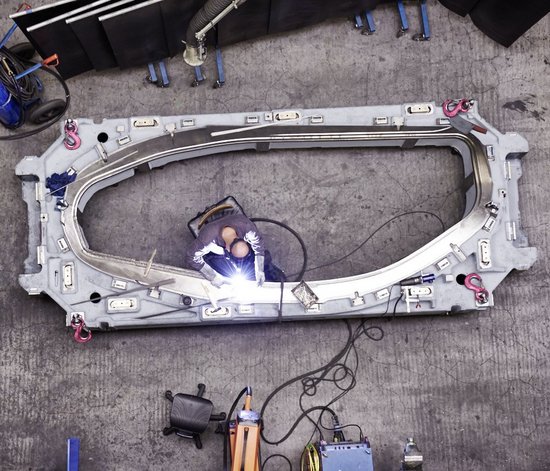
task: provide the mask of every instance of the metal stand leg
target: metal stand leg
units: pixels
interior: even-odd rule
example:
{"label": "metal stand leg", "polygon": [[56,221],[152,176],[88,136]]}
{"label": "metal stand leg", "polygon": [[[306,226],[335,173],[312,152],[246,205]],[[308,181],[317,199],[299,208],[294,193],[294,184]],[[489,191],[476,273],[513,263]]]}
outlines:
{"label": "metal stand leg", "polygon": [[366,20],[366,24],[364,29],[362,30],[362,34],[370,35],[376,32],[376,28],[373,16],[371,12],[367,10],[365,13]]}
{"label": "metal stand leg", "polygon": [[169,86],[169,80],[166,67],[163,61],[159,61],[158,66],[160,74],[160,81],[155,67],[155,63],[149,63],[148,66],[149,75],[146,79],[151,83],[153,83],[162,88]]}
{"label": "metal stand leg", "polygon": [[162,81],[159,85],[161,87],[168,87],[170,82],[168,76],[166,67],[163,61],[159,61],[158,66],[159,64],[159,69]]}
{"label": "metal stand leg", "polygon": [[205,77],[200,66],[196,66],[195,68],[194,66],[195,79],[191,84],[192,87],[196,87],[200,85],[200,83],[204,81]]}
{"label": "metal stand leg", "polygon": [[403,0],[397,0],[397,5],[400,21],[400,29],[397,34],[397,37],[400,37],[404,35],[408,31],[409,27],[405,9],[403,2]]}
{"label": "metal stand leg", "polygon": [[412,39],[419,41],[426,41],[430,39],[431,35],[428,16],[427,5],[427,0],[420,0],[421,15],[422,27],[422,32],[415,35]]}
{"label": "metal stand leg", "polygon": [[149,63],[148,66],[149,75],[147,78],[147,80],[151,83],[158,83],[158,77],[157,77],[155,68],[153,63]]}
{"label": "metal stand leg", "polygon": [[218,45],[216,48],[216,65],[217,69],[218,79],[214,85],[213,88],[218,88],[222,87],[225,83],[225,76],[223,66],[223,62],[222,58],[221,49]]}

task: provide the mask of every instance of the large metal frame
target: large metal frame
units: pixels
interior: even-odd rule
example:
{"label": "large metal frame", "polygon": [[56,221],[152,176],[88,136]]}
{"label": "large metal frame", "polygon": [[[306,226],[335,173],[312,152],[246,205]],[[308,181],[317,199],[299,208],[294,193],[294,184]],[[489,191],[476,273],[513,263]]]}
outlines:
{"label": "large metal frame", "polygon": [[[88,327],[102,329],[244,322],[377,316],[389,311],[396,315],[446,313],[485,309],[494,304],[492,292],[512,269],[526,270],[535,262],[536,254],[520,228],[518,181],[521,175],[521,158],[528,150],[527,142],[515,133],[500,134],[479,116],[476,104],[462,117],[488,131],[484,134],[474,131],[467,134],[458,131],[435,103],[414,103],[405,105],[280,111],[168,117],[152,116],[105,120],[99,124],[83,119],[78,122],[82,146],[77,150],[66,150],[62,136],[40,157],[26,157],[17,166],[29,215],[29,254],[19,283],[30,294],[46,293],[66,311],[67,326],[76,318],[83,319]],[[307,282],[319,300],[306,308],[291,291],[297,283],[266,283],[262,288],[249,281],[243,289],[235,284],[214,288],[193,270],[107,255],[90,250],[76,216],[97,191],[133,176],[137,167],[151,169],[175,161],[219,153],[249,149],[266,152],[272,149],[358,147],[392,147],[405,149],[423,146],[450,147],[461,155],[464,165],[466,205],[463,219],[423,247],[399,261],[381,269],[360,275],[336,279]],[[77,179],[67,186],[62,210],[45,186],[47,176],[68,171],[77,173]],[[486,300],[476,300],[475,293],[463,285],[464,274],[477,273],[489,294]],[[436,274],[434,283],[400,287],[400,280],[428,273]],[[99,133],[107,134],[107,142],[98,142]]]}

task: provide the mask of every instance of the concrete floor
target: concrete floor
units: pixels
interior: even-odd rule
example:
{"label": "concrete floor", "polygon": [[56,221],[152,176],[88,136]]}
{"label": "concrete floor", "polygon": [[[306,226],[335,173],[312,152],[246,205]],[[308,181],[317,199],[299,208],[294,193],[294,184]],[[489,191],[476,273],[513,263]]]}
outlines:
{"label": "concrete floor", "polygon": [[[424,454],[426,471],[459,470],[540,470],[549,468],[550,404],[549,342],[550,324],[546,313],[550,297],[548,228],[550,217],[548,106],[550,95],[550,22],[545,18],[508,50],[496,44],[463,19],[431,1],[432,40],[423,44],[396,37],[397,13],[388,7],[376,10],[377,34],[363,37],[345,20],[334,21],[284,36],[271,37],[229,47],[224,51],[227,85],[219,90],[211,89],[215,74],[211,56],[207,64],[208,84],[191,89],[192,72],[178,57],[168,61],[171,86],[163,90],[145,82],[146,69],[84,74],[68,81],[72,94],[71,117],[93,118],[266,110],[277,108],[393,104],[467,96],[479,100],[481,113],[496,129],[521,133],[530,143],[520,184],[523,223],[531,245],[539,249],[539,259],[530,271],[511,274],[495,292],[496,307],[485,312],[451,317],[431,317],[368,321],[383,328],[386,336],[378,343],[362,337],[356,344],[359,360],[356,388],[333,406],[343,422],[359,423],[372,443],[376,471],[397,470],[405,438],[415,436]],[[326,363],[343,345],[347,334],[343,321],[113,332],[97,334],[90,344],[77,345],[64,325],[64,312],[49,299],[29,297],[17,284],[27,249],[26,209],[14,167],[24,155],[41,155],[60,133],[57,126],[30,139],[2,144],[0,151],[1,282],[0,351],[0,470],[62,470],[65,466],[65,439],[73,435],[82,438],[81,470],[221,470],[221,438],[210,431],[203,436],[204,450],[198,451],[191,442],[161,434],[169,413],[163,391],[194,392],[197,383],[204,382],[217,410],[227,410],[236,394],[247,384],[255,388],[254,406],[258,409],[271,390],[290,378]],[[310,267],[335,259],[359,244],[366,235],[397,213],[418,209],[436,212],[449,226],[462,216],[461,169],[457,158],[446,151],[378,152],[352,150],[348,152],[290,152],[217,156],[168,166],[106,190],[92,199],[82,221],[92,248],[144,259],[157,247],[159,262],[181,265],[188,236],[185,222],[205,206],[232,193],[252,216],[276,218],[289,224],[303,236],[310,252]],[[307,275],[312,278],[328,278],[375,269],[411,252],[441,231],[435,219],[405,217],[387,227],[353,259]],[[283,436],[299,414],[298,386],[281,392],[264,416],[266,434],[271,440]],[[312,425],[302,421],[290,439],[278,447],[263,446],[263,456],[283,452],[297,468],[301,451],[314,430]],[[275,259],[291,273],[297,263],[295,242],[265,227]],[[327,404],[339,391],[324,383],[315,398],[305,400],[306,407]],[[419,29],[416,7],[408,6],[411,29]],[[59,87],[46,79],[47,97],[59,96]],[[13,10],[11,2],[1,1],[0,10],[3,19]],[[288,469],[282,461],[272,460],[265,469]],[[0,28],[5,31],[11,23],[4,19]]]}

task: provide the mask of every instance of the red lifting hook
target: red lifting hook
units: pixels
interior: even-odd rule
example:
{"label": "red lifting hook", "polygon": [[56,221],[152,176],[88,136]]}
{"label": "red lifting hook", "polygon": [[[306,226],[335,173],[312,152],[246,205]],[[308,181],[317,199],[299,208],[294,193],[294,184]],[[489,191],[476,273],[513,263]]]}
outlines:
{"label": "red lifting hook", "polygon": [[[74,338],[76,342],[81,343],[86,343],[92,339],[92,333],[86,326],[83,319],[80,317],[75,317],[71,322],[71,327],[75,330],[74,334]],[[83,334],[84,331],[84,336]]]}
{"label": "red lifting hook", "polygon": [[81,140],[78,134],[78,127],[77,122],[71,119],[67,119],[65,123],[64,130],[65,134],[64,143],[65,147],[69,150],[74,150],[79,148],[81,144]]}
{"label": "red lifting hook", "polygon": [[[488,302],[489,297],[489,293],[485,287],[483,286],[481,276],[476,273],[470,273],[465,277],[464,284],[465,287],[475,292],[475,299],[480,303],[484,304]],[[471,280],[476,280],[480,284],[474,284]]]}
{"label": "red lifting hook", "polygon": [[443,113],[448,117],[453,117],[457,116],[460,112],[467,112],[472,106],[472,101],[468,99],[464,99],[456,100],[449,99],[444,101],[442,105]]}

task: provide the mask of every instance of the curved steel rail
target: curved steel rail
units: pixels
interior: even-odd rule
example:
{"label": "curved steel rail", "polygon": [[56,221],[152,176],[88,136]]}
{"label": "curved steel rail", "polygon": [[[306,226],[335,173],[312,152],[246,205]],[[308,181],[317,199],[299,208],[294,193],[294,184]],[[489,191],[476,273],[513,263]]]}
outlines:
{"label": "curved steel rail", "polygon": [[[464,219],[428,244],[402,260],[386,267],[367,274],[335,280],[312,281],[309,285],[324,287],[320,292],[320,303],[343,297],[350,298],[356,292],[364,294],[389,286],[418,272],[418,267],[435,263],[447,254],[451,243],[461,245],[482,227],[488,215],[488,211],[483,205],[491,200],[492,183],[486,157],[477,139],[454,131],[435,128],[431,130],[416,131],[360,132],[356,131],[332,133],[305,133],[299,128],[296,133],[287,132],[251,137],[240,137],[184,146],[174,146],[174,137],[162,136],[111,154],[107,163],[100,161],[92,164],[79,173],[77,181],[68,187],[65,199],[69,206],[63,214],[64,233],[71,248],[77,257],[92,267],[116,277],[131,279],[144,284],[152,284],[172,277],[175,282],[163,288],[198,299],[208,299],[202,285],[202,278],[191,270],[153,264],[146,277],[144,273],[146,262],[110,256],[87,249],[77,221],[77,210],[84,195],[89,198],[99,183],[140,166],[168,156],[176,156],[180,159],[186,159],[186,154],[193,151],[202,155],[246,149],[261,143],[299,143],[318,147],[324,143],[339,144],[346,142],[359,143],[373,141],[397,141],[439,140],[460,141],[467,145],[474,168],[474,182],[477,196],[474,208]],[[247,301],[251,303],[277,303],[280,297],[279,286],[275,284],[267,284],[265,288],[253,290]],[[283,298],[285,302],[299,302],[290,292],[296,284],[288,283]]]}

